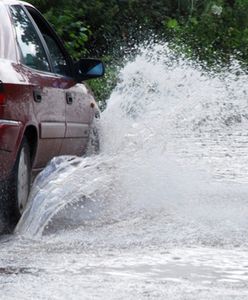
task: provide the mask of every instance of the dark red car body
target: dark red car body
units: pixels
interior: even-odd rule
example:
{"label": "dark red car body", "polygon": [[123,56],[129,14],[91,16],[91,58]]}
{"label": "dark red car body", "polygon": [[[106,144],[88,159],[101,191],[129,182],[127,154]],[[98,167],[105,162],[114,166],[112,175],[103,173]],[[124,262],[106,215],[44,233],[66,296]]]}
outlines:
{"label": "dark red car body", "polygon": [[52,28],[33,6],[25,2],[8,0],[0,0],[0,149],[0,226],[2,218],[7,223],[16,224],[26,204],[31,182],[31,174],[35,174],[46,166],[49,160],[58,155],[80,155],[84,154],[90,139],[90,132],[95,132],[92,125],[95,118],[99,116],[99,110],[92,94],[83,82],[84,80],[102,76],[104,72],[103,64],[99,60],[87,59],[82,59],[74,63],[68,54],[63,44]]}
{"label": "dark red car body", "polygon": [[30,147],[32,168],[35,171],[42,169],[51,158],[58,155],[83,155],[89,136],[89,128],[97,112],[97,107],[91,93],[83,83],[78,83],[76,79],[72,76],[64,76],[56,73],[39,70],[31,68],[22,63],[20,57],[20,52],[17,45],[15,29],[10,15],[9,8],[12,5],[22,6],[25,10],[35,9],[27,3],[11,1],[0,1],[0,116],[0,179],[6,178],[12,170],[16,159],[19,148],[24,136],[28,141]]}

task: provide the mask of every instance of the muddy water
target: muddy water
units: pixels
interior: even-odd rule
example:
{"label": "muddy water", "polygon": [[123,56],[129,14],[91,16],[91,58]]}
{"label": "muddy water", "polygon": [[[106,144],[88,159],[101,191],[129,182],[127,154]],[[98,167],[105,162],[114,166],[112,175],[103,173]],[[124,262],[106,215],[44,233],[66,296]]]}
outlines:
{"label": "muddy water", "polygon": [[54,159],[40,175],[34,184],[28,207],[16,229],[15,235],[2,237],[0,253],[0,299],[244,299],[248,299],[248,184],[248,156],[247,152],[248,130],[248,94],[247,75],[243,74],[235,62],[232,69],[218,75],[205,73],[200,67],[182,58],[175,58],[165,45],[156,45],[148,50],[142,49],[140,54],[122,70],[118,86],[113,92],[99,124],[101,132],[102,148],[100,155],[86,158],[63,157]]}

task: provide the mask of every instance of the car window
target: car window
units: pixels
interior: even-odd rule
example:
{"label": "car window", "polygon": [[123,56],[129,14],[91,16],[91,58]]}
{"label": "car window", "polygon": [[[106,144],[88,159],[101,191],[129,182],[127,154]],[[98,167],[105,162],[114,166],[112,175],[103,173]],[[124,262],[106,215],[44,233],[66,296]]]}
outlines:
{"label": "car window", "polygon": [[42,34],[45,41],[51,57],[51,63],[53,67],[53,71],[57,74],[63,75],[65,76],[69,76],[71,75],[70,68],[70,64],[67,57],[66,56],[65,52],[60,43],[59,40],[49,25],[44,19],[38,11],[31,7],[26,7],[31,16]]}
{"label": "car window", "polygon": [[14,5],[10,7],[10,9],[16,31],[17,41],[18,46],[20,51],[22,63],[32,68],[43,71],[51,71],[47,57],[41,41],[32,23],[27,15],[21,6]]}
{"label": "car window", "polygon": [[64,56],[55,40],[50,36],[46,34],[43,34],[45,40],[47,44],[48,49],[49,49],[52,61],[53,68],[55,73],[63,75],[68,75],[68,65]]}

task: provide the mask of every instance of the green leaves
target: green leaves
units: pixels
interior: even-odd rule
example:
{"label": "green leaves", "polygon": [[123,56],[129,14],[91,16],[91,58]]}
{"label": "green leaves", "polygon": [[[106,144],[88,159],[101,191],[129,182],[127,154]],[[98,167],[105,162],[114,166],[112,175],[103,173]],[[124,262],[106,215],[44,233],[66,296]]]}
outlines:
{"label": "green leaves", "polygon": [[185,47],[192,50],[187,52],[193,57],[210,64],[220,57],[223,61],[227,62],[235,57],[248,63],[248,0],[225,1],[221,0],[214,0],[212,1],[194,1],[196,4],[193,11],[193,15],[179,16],[177,18],[169,19],[166,23],[166,29],[172,30],[173,34],[172,38],[175,39]]}
{"label": "green leaves", "polygon": [[179,24],[177,20],[175,19],[169,19],[166,23],[166,24],[169,30],[170,29],[174,29],[172,30],[179,29]]}
{"label": "green leaves", "polygon": [[63,10],[63,14],[61,14],[57,11],[51,8],[45,15],[48,20],[52,23],[60,37],[65,41],[65,45],[70,54],[75,60],[79,59],[87,54],[87,50],[85,44],[88,40],[91,33],[89,29],[82,20],[80,20],[77,14],[72,14],[70,9]]}

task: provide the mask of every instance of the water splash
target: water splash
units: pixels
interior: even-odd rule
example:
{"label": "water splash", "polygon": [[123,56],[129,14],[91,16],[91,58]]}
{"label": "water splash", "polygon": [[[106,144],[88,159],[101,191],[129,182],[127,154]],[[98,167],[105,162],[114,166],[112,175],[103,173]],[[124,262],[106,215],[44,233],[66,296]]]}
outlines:
{"label": "water splash", "polygon": [[[123,68],[118,85],[111,95],[106,110],[102,113],[101,128],[102,150],[101,155],[85,158],[56,158],[40,175],[35,182],[28,207],[18,225],[16,231],[23,235],[38,237],[64,230],[64,234],[74,229],[72,237],[83,239],[85,243],[112,244],[160,243],[191,245],[197,244],[210,245],[245,245],[248,241],[246,234],[248,227],[247,215],[248,211],[247,205],[248,157],[247,152],[248,128],[247,75],[243,74],[234,62],[233,69],[217,75],[204,72],[200,66],[181,57],[176,57],[166,45],[155,45],[148,49],[143,49],[134,61],[130,62]],[[80,234],[75,234],[75,227]]]}

